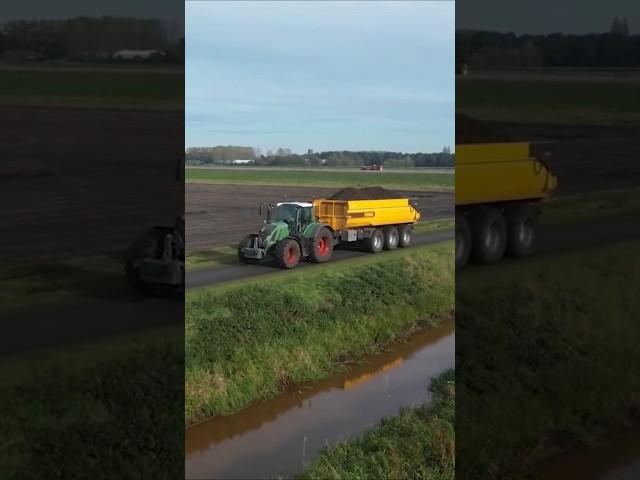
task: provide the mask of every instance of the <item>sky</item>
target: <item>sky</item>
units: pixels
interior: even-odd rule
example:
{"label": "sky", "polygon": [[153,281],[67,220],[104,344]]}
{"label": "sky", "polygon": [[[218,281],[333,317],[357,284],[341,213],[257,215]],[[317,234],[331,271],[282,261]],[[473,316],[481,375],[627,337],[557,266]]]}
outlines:
{"label": "sky", "polygon": [[508,0],[456,0],[456,27],[460,29],[472,29],[507,32],[513,32],[517,34],[544,34],[558,32],[573,34],[583,34],[607,32],[614,17],[628,17],[630,32],[634,34],[640,33],[640,2],[629,0],[539,0],[529,2]]}
{"label": "sky", "polygon": [[282,147],[296,152],[338,150],[380,150],[410,152],[435,152],[454,143],[454,59],[455,3],[449,1],[385,2],[218,2],[186,1],[186,146],[242,145],[260,148],[263,153]]}

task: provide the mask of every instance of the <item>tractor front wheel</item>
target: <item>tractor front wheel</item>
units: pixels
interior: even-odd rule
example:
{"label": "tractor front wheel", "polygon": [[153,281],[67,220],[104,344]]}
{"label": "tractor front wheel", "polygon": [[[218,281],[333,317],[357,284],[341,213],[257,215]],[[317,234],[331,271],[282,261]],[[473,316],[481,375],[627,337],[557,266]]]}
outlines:
{"label": "tractor front wheel", "polygon": [[288,269],[292,269],[299,263],[301,256],[301,251],[299,243],[295,240],[291,239],[286,239],[278,243],[275,250],[275,255],[279,265],[283,268]]}

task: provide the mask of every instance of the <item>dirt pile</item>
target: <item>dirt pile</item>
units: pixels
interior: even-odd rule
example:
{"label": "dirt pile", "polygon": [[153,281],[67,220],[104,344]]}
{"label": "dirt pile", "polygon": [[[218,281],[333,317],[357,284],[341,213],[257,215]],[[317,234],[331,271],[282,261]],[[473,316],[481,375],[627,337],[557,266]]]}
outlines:
{"label": "dirt pile", "polygon": [[518,140],[512,136],[502,131],[496,127],[463,114],[456,114],[456,144],[486,143],[497,142],[506,142]]}
{"label": "dirt pile", "polygon": [[395,192],[379,187],[372,187],[360,188],[348,187],[337,192],[328,199],[335,200],[374,200],[379,199],[402,198],[402,196]]}

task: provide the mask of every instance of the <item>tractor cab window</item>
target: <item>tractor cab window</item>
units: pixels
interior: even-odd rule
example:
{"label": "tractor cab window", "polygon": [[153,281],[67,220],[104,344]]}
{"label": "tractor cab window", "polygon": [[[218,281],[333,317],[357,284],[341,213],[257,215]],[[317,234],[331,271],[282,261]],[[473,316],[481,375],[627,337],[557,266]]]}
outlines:
{"label": "tractor cab window", "polygon": [[300,221],[302,225],[302,226],[306,226],[310,223],[312,222],[312,207],[301,207],[300,210]]}
{"label": "tractor cab window", "polygon": [[276,221],[286,222],[290,225],[295,225],[297,217],[297,212],[298,206],[294,204],[280,204],[277,210]]}

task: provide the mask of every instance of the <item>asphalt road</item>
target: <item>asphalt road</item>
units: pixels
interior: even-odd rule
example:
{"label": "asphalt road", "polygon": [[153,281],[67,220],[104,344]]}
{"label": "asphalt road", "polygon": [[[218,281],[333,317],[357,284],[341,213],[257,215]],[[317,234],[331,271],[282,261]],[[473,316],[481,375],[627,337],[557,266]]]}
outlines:
{"label": "asphalt road", "polygon": [[[256,265],[242,264],[221,266],[187,272],[186,277],[186,288],[189,289],[217,284],[228,281],[241,279],[263,275],[283,270],[272,261],[266,261]],[[413,246],[426,245],[454,239],[454,230],[448,230],[424,235],[414,235],[412,242]],[[334,251],[331,262],[335,262],[364,255],[371,255],[370,253],[348,249],[339,249]],[[314,264],[309,262],[302,262],[295,268],[313,268]]]}

